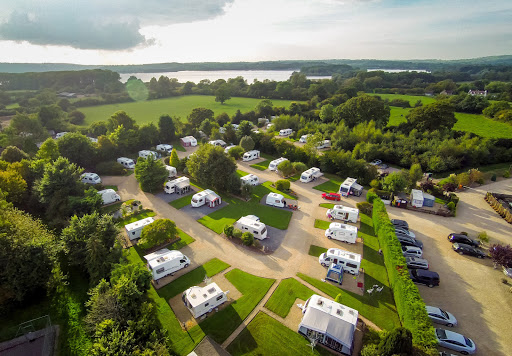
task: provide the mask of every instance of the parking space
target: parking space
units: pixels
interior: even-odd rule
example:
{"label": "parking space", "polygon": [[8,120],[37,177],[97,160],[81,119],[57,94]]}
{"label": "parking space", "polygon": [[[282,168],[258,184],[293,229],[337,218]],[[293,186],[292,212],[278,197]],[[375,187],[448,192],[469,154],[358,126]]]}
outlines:
{"label": "parking space", "polygon": [[154,195],[157,197],[161,199],[167,203],[169,203],[185,196],[192,195],[200,191],[199,189],[191,185],[190,187],[190,191],[188,193],[184,194],[179,194],[175,193],[171,194],[168,194],[162,191]]}
{"label": "parking space", "polygon": [[206,204],[200,207],[193,207],[190,205],[188,205],[180,209],[180,211],[185,213],[191,217],[195,220],[197,220],[201,218],[227,206],[228,204],[224,201],[220,204],[213,208],[210,207]]}
{"label": "parking space", "polygon": [[267,251],[272,252],[276,250],[279,248],[284,239],[286,234],[286,230],[282,230],[266,225],[267,229],[267,234],[268,238],[263,240],[257,240],[263,246],[264,246]]}

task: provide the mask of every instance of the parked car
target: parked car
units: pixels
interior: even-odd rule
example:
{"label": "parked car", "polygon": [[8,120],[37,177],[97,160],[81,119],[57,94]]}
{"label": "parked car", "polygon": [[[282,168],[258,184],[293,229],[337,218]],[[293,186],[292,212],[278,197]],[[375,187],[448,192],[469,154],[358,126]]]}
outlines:
{"label": "parked car", "polygon": [[473,354],[476,352],[476,346],[474,342],[470,339],[458,333],[443,329],[436,328],[436,335],[438,342],[439,346],[447,348],[452,350],[457,351],[464,355]]}
{"label": "parked car", "polygon": [[402,246],[413,246],[417,247],[421,249],[423,248],[423,244],[421,241],[412,239],[404,236],[397,236],[398,241],[400,242]]}
{"label": "parked car", "polygon": [[439,277],[438,273],[426,270],[420,269],[411,269],[410,268],[409,273],[411,280],[415,283],[427,285],[430,288],[434,287],[439,285]]}
{"label": "parked car", "polygon": [[421,258],[422,256],[422,249],[412,246],[403,246],[402,244],[402,250],[404,257],[417,257]]}
{"label": "parked car", "polygon": [[440,308],[431,306],[426,306],[426,308],[428,315],[433,322],[444,325],[450,327],[458,326],[457,325],[458,323],[456,318],[450,313],[445,311]]}
{"label": "parked car", "polygon": [[422,258],[414,257],[406,257],[406,263],[408,268],[411,269],[423,269],[428,270],[429,268],[429,264],[427,260]]}
{"label": "parked car", "polygon": [[409,230],[409,226],[407,222],[405,220],[395,219],[391,219],[392,224],[396,227],[394,228],[399,227],[408,230]]}
{"label": "parked car", "polygon": [[444,352],[446,351],[441,351],[440,353],[439,351],[439,356],[457,356],[457,355],[450,353]]}
{"label": "parked car", "polygon": [[512,268],[508,268],[504,266],[502,266],[503,272],[505,275],[511,278],[512,278]]}
{"label": "parked car", "polygon": [[477,247],[481,245],[480,241],[472,239],[467,236],[462,234],[452,233],[448,235],[448,240],[453,243],[458,242],[456,243],[461,243]]}
{"label": "parked car", "polygon": [[396,227],[395,225],[395,233],[397,234],[402,233],[400,234],[404,234],[414,239],[416,238],[416,237],[415,233],[406,229],[400,227]]}
{"label": "parked car", "polygon": [[416,238],[414,234],[410,234],[406,233],[402,230],[397,230],[399,231],[395,231],[396,236],[402,236],[409,239],[416,240]]}
{"label": "parked car", "polygon": [[370,164],[370,165],[377,166],[381,165],[382,163],[383,162],[379,159],[375,159],[377,160],[373,160]]}
{"label": "parked car", "polygon": [[322,194],[322,198],[327,200],[340,201],[341,199],[341,198],[340,194],[330,192],[332,193],[324,193]]}
{"label": "parked car", "polygon": [[487,254],[485,253],[481,250],[475,247],[466,244],[460,243],[454,243],[452,246],[453,250],[458,253],[462,255],[468,255],[483,259],[487,257]]}

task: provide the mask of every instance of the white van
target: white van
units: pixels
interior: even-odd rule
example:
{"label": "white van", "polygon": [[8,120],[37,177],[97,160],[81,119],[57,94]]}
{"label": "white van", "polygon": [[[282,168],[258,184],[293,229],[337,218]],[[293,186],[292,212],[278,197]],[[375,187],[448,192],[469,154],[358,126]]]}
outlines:
{"label": "white van", "polygon": [[109,204],[120,201],[121,199],[119,195],[112,189],[104,189],[106,190],[102,190],[98,191],[98,194],[100,194],[102,198],[103,204],[104,205]]}
{"label": "white van", "polygon": [[332,209],[328,209],[326,213],[326,217],[341,220],[348,222],[357,223],[358,218],[359,210],[355,208],[347,207],[340,205],[335,205]]}
{"label": "white van", "polygon": [[256,175],[252,174],[249,174],[240,178],[242,186],[243,185],[250,185],[255,186],[259,184],[259,179]]}
{"label": "white van", "polygon": [[286,128],[288,129],[281,129],[279,132],[279,136],[290,136],[292,134],[293,130],[290,128]]}
{"label": "white van", "polygon": [[157,159],[160,157],[160,154],[154,151],[146,150],[142,150],[138,152],[139,157],[146,159],[147,159],[150,157],[156,160]]}
{"label": "white van", "polygon": [[134,160],[126,157],[121,157],[117,159],[117,162],[123,166],[125,168],[129,169],[133,169],[135,168],[135,164]]}
{"label": "white van", "polygon": [[279,158],[270,162],[269,167],[268,165],[269,170],[273,171],[277,171],[277,168],[279,164],[285,161],[289,161],[287,160],[289,159],[283,157]]}
{"label": "white van", "polygon": [[81,177],[81,181],[82,183],[93,184],[101,184],[102,182],[100,177],[95,173],[83,173]]}
{"label": "white van", "polygon": [[175,193],[182,194],[186,193],[190,191],[190,181],[188,177],[179,177],[179,178],[166,182],[164,188],[165,193],[170,194]]}
{"label": "white van", "polygon": [[267,130],[272,128],[274,125],[273,123],[268,123],[266,127],[267,129]]}
{"label": "white van", "polygon": [[177,176],[177,170],[176,168],[171,166],[165,165],[165,167],[168,172],[168,178],[172,178]]}
{"label": "white van", "polygon": [[179,251],[173,250],[169,250],[165,248],[144,256],[144,258],[147,262],[147,266],[149,270],[152,274],[153,279],[156,280],[171,274],[181,269],[189,266],[190,262],[189,258]]}
{"label": "white van", "polygon": [[265,224],[246,216],[247,217],[242,217],[237,221],[235,222],[234,227],[244,232],[249,232],[253,234],[254,238],[261,240],[268,238],[267,233],[267,229]]}
{"label": "white van", "polygon": [[222,200],[220,196],[213,191],[209,189],[207,189],[193,195],[193,196],[191,200],[191,206],[194,207],[200,207],[206,204],[210,207],[212,208],[221,204]]}
{"label": "white van", "polygon": [[347,251],[335,248],[331,248],[326,251],[328,252],[322,253],[319,257],[319,262],[322,266],[327,267],[333,264],[341,264],[344,271],[354,275],[358,275],[360,267],[361,261],[361,255]]}
{"label": "white van", "polygon": [[307,183],[315,180],[323,175],[319,168],[313,167],[305,171],[301,174],[300,181],[304,183]]}
{"label": "white van", "polygon": [[252,151],[245,152],[242,159],[245,163],[245,161],[249,161],[260,158],[260,151],[258,150],[250,150]]}
{"label": "white van", "polygon": [[204,287],[192,286],[194,287],[189,288],[182,293],[182,300],[187,308],[192,314],[194,318],[198,318],[207,313],[212,311],[223,303],[227,301],[227,292],[222,291],[218,285],[214,282]]}
{"label": "white van", "polygon": [[134,240],[140,238],[142,230],[145,226],[149,225],[155,221],[153,217],[147,217],[149,218],[142,219],[132,223],[125,225],[125,229],[130,240]]}
{"label": "white van", "polygon": [[328,228],[325,232],[325,236],[329,239],[333,239],[344,242],[351,243],[356,243],[357,235],[357,227],[349,225],[338,223],[331,223]]}
{"label": "white van", "polygon": [[170,155],[172,151],[173,147],[173,145],[167,144],[160,144],[156,146],[156,151],[161,152],[165,152],[163,153],[168,154]]}
{"label": "white van", "polygon": [[286,205],[286,203],[283,195],[276,193],[269,193],[266,198],[266,204],[269,205],[279,207],[285,207]]}

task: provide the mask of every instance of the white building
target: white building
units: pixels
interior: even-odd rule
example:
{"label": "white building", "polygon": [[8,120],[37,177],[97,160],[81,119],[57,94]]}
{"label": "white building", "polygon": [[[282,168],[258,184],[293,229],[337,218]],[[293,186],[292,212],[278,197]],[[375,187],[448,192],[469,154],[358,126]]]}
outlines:
{"label": "white building", "polygon": [[197,318],[213,310],[222,304],[227,301],[227,292],[222,291],[216,283],[212,283],[204,287],[194,286],[184,291],[182,295],[182,299],[185,305],[196,319]]}

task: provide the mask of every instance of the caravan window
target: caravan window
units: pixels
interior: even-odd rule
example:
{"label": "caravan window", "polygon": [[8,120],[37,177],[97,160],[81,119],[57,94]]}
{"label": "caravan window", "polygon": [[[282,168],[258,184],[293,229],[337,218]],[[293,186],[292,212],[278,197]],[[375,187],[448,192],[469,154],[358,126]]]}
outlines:
{"label": "caravan window", "polygon": [[357,265],[351,263],[347,263],[346,266],[352,268],[357,268]]}
{"label": "caravan window", "polygon": [[205,303],[204,307],[205,305],[205,307],[209,306],[209,303]]}
{"label": "caravan window", "polygon": [[157,275],[158,274],[165,272],[164,271],[164,267],[162,267],[156,270]]}
{"label": "caravan window", "polygon": [[264,227],[261,232],[261,234],[264,234],[266,231],[266,227]]}
{"label": "caravan window", "polygon": [[179,263],[183,263],[187,262],[183,259],[179,261],[181,262]]}
{"label": "caravan window", "polygon": [[259,234],[259,232],[254,230],[253,229],[253,234]]}
{"label": "caravan window", "polygon": [[132,235],[135,235],[135,231],[134,232],[133,230]]}
{"label": "caravan window", "polygon": [[346,188],[340,188],[340,192],[344,192],[344,193],[348,192],[348,189]]}
{"label": "caravan window", "polygon": [[220,301],[223,297],[223,295],[219,295],[216,299],[216,301]]}

